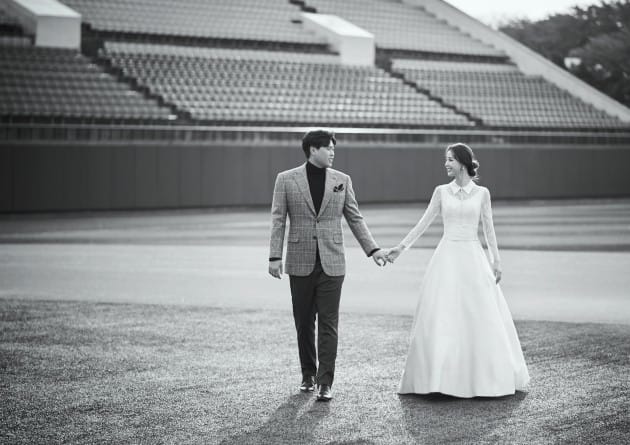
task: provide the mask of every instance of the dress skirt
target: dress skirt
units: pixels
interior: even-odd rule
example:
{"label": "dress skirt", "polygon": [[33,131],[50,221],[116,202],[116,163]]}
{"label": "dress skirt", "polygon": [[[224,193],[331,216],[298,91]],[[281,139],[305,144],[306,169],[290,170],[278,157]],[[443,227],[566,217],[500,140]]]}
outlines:
{"label": "dress skirt", "polygon": [[479,396],[493,397],[514,394],[516,390],[523,390],[530,379],[515,327],[500,286],[496,284],[492,270],[479,240],[456,241],[442,238],[428,265],[422,284],[411,333],[408,352],[398,392],[402,394],[412,393],[423,394],[436,392],[464,398]]}

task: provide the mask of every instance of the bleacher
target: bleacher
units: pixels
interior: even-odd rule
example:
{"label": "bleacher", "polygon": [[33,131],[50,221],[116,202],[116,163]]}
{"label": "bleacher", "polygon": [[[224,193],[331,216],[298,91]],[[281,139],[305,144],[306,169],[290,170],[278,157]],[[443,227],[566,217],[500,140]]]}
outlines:
{"label": "bleacher", "polygon": [[29,46],[32,44],[30,36],[25,36],[22,28],[17,20],[6,12],[3,7],[2,3],[0,3],[0,46]]}
{"label": "bleacher", "polygon": [[429,13],[424,9],[395,0],[306,0],[305,4],[316,9],[318,13],[333,14],[338,15],[374,34],[377,47],[385,49],[402,50],[463,55],[505,57],[504,53],[473,38]]}
{"label": "bleacher", "polygon": [[[320,125],[364,127],[459,129],[575,130],[628,129],[628,125],[588,104],[539,77],[526,76],[510,63],[505,53],[475,39],[423,9],[397,0],[307,0],[303,1],[273,0],[258,2],[247,0],[182,0],[175,3],[165,0],[62,0],[83,15],[84,39],[97,42],[98,52],[33,48],[29,37],[14,33],[18,23],[0,9],[0,28],[11,32],[0,33],[0,115],[5,122],[32,119],[78,120],[85,122],[107,119],[130,123],[183,121],[196,125]],[[340,65],[339,57],[326,47],[323,39],[305,30],[300,21],[300,4],[304,9],[338,15],[375,34],[379,63],[371,68]]]}
{"label": "bleacher", "polygon": [[578,129],[627,128],[627,124],[581,101],[567,92],[537,76],[527,76],[520,72],[516,66],[509,64],[475,63],[463,62],[403,60],[393,60],[392,69],[402,74],[420,88],[442,98],[444,102],[453,105],[458,109],[477,117],[487,126],[494,127],[527,128],[555,128]]}
{"label": "bleacher", "polygon": [[268,0],[262,1],[240,0],[179,0],[175,2],[168,0],[63,0],[63,2],[83,15],[83,20],[97,30],[112,32],[225,39],[232,39],[275,42],[284,42],[325,45],[324,40],[304,30],[300,24],[291,21],[300,18],[300,9],[286,0]]}
{"label": "bleacher", "polygon": [[19,27],[19,24],[16,19],[7,13],[4,8],[2,4],[0,4],[0,26],[3,27]]}
{"label": "bleacher", "polygon": [[336,56],[324,54],[298,54],[276,51],[189,48],[170,45],[134,44],[108,42],[101,54],[123,73],[196,120],[214,124],[231,123],[266,125],[271,124],[313,124],[366,126],[461,127],[473,125],[466,117],[430,99],[378,67],[357,67],[340,65]]}
{"label": "bleacher", "polygon": [[171,116],[171,111],[166,107],[159,106],[156,100],[147,99],[140,93],[131,89],[75,50],[58,49],[23,46],[0,45],[0,95],[3,99],[0,103],[0,117],[5,121],[40,119],[71,119],[82,120],[103,119],[110,120],[167,121]]}

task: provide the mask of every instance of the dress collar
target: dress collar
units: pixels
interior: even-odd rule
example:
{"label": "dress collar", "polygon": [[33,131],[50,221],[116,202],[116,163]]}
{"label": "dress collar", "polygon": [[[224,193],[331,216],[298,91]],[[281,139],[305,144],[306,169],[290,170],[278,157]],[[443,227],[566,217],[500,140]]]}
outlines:
{"label": "dress collar", "polygon": [[474,187],[475,186],[474,181],[471,180],[466,186],[462,187],[461,187],[457,184],[455,180],[453,180],[449,185],[449,186],[451,190],[454,194],[458,193],[460,189],[464,191],[466,194],[470,194]]}

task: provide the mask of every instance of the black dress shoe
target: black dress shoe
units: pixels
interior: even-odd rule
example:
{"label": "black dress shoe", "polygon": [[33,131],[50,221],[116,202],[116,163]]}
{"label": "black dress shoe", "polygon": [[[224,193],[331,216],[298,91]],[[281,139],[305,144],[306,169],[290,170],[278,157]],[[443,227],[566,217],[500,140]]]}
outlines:
{"label": "black dress shoe", "polygon": [[299,388],[300,391],[305,392],[313,392],[315,388],[315,381],[314,377],[310,376],[305,376],[307,377],[304,377],[302,382]]}
{"label": "black dress shoe", "polygon": [[331,385],[322,384],[320,385],[319,386],[319,390],[317,394],[317,401],[323,401],[327,402],[331,400],[333,398],[332,395]]}

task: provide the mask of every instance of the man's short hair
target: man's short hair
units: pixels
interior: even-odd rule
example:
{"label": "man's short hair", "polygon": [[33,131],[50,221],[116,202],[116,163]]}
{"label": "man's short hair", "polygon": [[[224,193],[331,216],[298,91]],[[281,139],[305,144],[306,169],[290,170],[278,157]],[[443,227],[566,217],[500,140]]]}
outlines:
{"label": "man's short hair", "polygon": [[330,143],[331,140],[335,146],[336,145],[336,141],[334,133],[330,131],[320,129],[318,130],[310,131],[306,133],[302,139],[302,148],[304,152],[307,159],[310,157],[310,147],[320,148],[323,147],[327,147]]}

